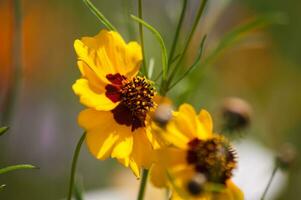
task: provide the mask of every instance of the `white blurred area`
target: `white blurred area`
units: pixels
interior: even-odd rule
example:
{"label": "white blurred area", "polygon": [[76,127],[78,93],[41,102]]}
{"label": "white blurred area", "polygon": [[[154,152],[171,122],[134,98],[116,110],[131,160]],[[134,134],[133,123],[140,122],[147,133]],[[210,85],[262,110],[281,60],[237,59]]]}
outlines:
{"label": "white blurred area", "polygon": [[[274,165],[274,154],[268,149],[262,146],[254,141],[249,139],[246,139],[234,145],[238,154],[239,166],[235,173],[233,180],[243,191],[245,196],[245,200],[259,200],[267,184],[272,172]],[[124,171],[116,175],[114,183],[114,189],[109,189],[97,191],[91,191],[85,195],[85,200],[131,200],[136,199],[137,191],[140,184],[130,172],[124,170]],[[266,200],[271,200],[276,199],[277,195],[281,192],[285,185],[288,177],[280,170],[278,170],[273,181],[266,197]],[[161,199],[165,199],[165,191],[157,189],[148,184],[145,200]]]}
{"label": "white blurred area", "polygon": [[[268,182],[274,167],[274,154],[268,149],[264,147],[252,140],[246,139],[234,145],[237,150],[238,154],[239,166],[237,170],[233,179],[236,184],[242,189],[245,195],[245,200],[259,200]],[[270,200],[276,199],[277,195],[279,195],[286,184],[287,180],[287,175],[280,170],[278,170],[275,176],[265,199]]]}

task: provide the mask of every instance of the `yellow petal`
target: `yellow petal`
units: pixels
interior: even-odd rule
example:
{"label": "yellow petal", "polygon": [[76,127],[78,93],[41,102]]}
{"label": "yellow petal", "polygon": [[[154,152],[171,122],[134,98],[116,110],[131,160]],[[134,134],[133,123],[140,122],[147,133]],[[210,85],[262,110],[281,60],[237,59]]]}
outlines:
{"label": "yellow petal", "polygon": [[[119,138],[119,139],[116,143],[112,152],[112,158],[123,159],[128,158],[131,153],[132,153],[133,145],[133,136],[129,133],[126,135],[118,130],[118,133],[123,135],[123,136]],[[129,130],[130,131],[130,127]]]}
{"label": "yellow petal", "polygon": [[154,123],[152,123],[152,125],[148,127],[147,126],[146,133],[147,137],[149,141],[154,149],[158,149],[166,145],[165,143],[166,143],[163,139],[161,135],[162,134],[164,134],[164,131]]}
{"label": "yellow petal", "polygon": [[127,66],[127,69],[123,68],[122,65],[120,65],[121,69],[119,70],[125,70],[125,73],[126,77],[130,78],[136,75],[137,75],[138,72],[140,68],[140,64],[141,64],[143,58],[142,55],[142,51],[140,45],[136,42],[130,42],[129,44],[128,42],[127,48],[126,57],[124,61],[125,66]]}
{"label": "yellow petal", "polygon": [[172,168],[179,165],[186,164],[186,151],[178,148],[169,146],[170,147],[166,147],[159,149],[154,152],[155,162],[167,168]]}
{"label": "yellow petal", "polygon": [[187,147],[187,145],[190,140],[190,138],[186,136],[188,135],[182,133],[178,128],[178,127],[174,121],[170,121],[172,122],[169,122],[166,128],[167,130],[167,132],[162,134],[162,136],[167,142],[172,144],[179,148],[184,149],[188,148]]}
{"label": "yellow petal", "polygon": [[74,47],[78,57],[78,60],[86,64],[86,65],[99,79],[105,83],[109,83],[109,82],[106,77],[107,74],[112,74],[116,73],[110,62],[102,49],[94,49],[87,45],[87,44],[80,40],[75,40],[74,45]]}
{"label": "yellow petal", "polygon": [[130,161],[129,165],[131,169],[135,176],[139,179],[141,176],[141,168],[140,167],[135,161],[131,160]]}
{"label": "yellow petal", "polygon": [[128,156],[127,158],[119,159],[117,159],[120,163],[126,167],[128,167],[130,162],[130,158]]}
{"label": "yellow petal", "polygon": [[[135,132],[132,132],[130,126],[120,125],[115,122],[115,124],[118,124],[115,127],[115,129],[119,136],[119,138],[115,145],[113,149],[112,156],[113,158],[122,159],[126,167],[129,163],[131,154],[132,154],[134,146],[134,140],[133,135],[135,135]],[[111,120],[115,121],[114,119]]]}
{"label": "yellow petal", "polygon": [[209,112],[203,109],[200,112],[198,118],[199,116],[199,121],[203,124],[207,131],[208,132],[212,133],[213,129],[213,124],[211,116]]}
{"label": "yellow petal", "polygon": [[81,78],[76,81],[77,82],[73,84],[72,88],[76,95],[80,96],[80,102],[84,105],[90,108],[93,108],[97,110],[108,111],[113,109],[119,104],[117,103],[113,103],[110,99],[106,97],[105,93],[101,93],[99,94],[92,90],[92,89],[89,85],[88,81],[85,79]]}
{"label": "yellow petal", "polygon": [[105,83],[99,79],[99,78],[89,67],[86,63],[80,60],[80,61],[77,62],[79,68],[81,73],[82,77],[83,78],[87,79],[89,83],[89,85],[94,91],[98,93],[102,93],[106,91],[105,90],[106,83]]}
{"label": "yellow petal", "polygon": [[[146,168],[147,169],[150,167],[153,162],[153,151],[152,147],[145,134],[145,130],[141,128],[139,128],[133,132],[133,136],[134,140],[132,152],[129,158],[130,158],[129,162],[129,166],[137,178],[140,178],[141,172],[141,170]],[[124,163],[124,160],[118,160],[122,163]]]}
{"label": "yellow petal", "polygon": [[122,37],[116,32],[112,31],[102,30],[100,33],[93,37],[85,37],[80,40],[76,40],[74,46],[79,59],[86,63],[99,78],[106,82],[106,74],[112,74],[119,73],[126,76],[126,77],[131,78],[138,73],[140,65],[142,58],[141,48],[139,44],[135,42],[131,42],[126,44]]}
{"label": "yellow petal", "polygon": [[244,195],[242,191],[230,180],[229,181],[228,180],[226,184],[227,186],[227,190],[229,190],[232,195],[232,199],[235,200],[242,200],[244,199]]}
{"label": "yellow petal", "polygon": [[217,194],[212,194],[211,200],[243,200],[244,198],[244,196],[241,190],[230,180],[229,179],[226,183],[226,188],[221,192]]}
{"label": "yellow petal", "polygon": [[176,123],[179,130],[181,132],[187,136],[188,138],[192,139],[196,137],[197,137],[196,130],[197,132],[197,127],[196,114],[194,109],[191,105],[187,104],[182,104],[179,109],[178,115],[175,118]]}
{"label": "yellow petal", "polygon": [[112,151],[112,149],[114,145],[118,139],[118,135],[114,132],[107,132],[103,134],[100,134],[100,132],[94,130],[92,131],[87,132],[86,142],[90,151],[97,159],[101,159],[102,160],[107,159],[110,155]]}
{"label": "yellow petal", "polygon": [[153,166],[152,167],[150,171],[150,179],[153,185],[160,188],[165,187],[167,187],[168,183],[167,185],[167,180],[168,180],[165,172],[165,168],[163,166],[156,164]]}
{"label": "yellow petal", "polygon": [[110,120],[112,117],[110,112],[91,110],[93,109],[86,109],[80,113],[78,119],[80,126],[84,128],[87,132],[86,141],[88,147],[90,151],[96,158],[101,159],[106,159],[111,153],[115,143],[119,137],[118,133],[114,130],[115,125],[113,120]]}
{"label": "yellow petal", "polygon": [[140,168],[149,168],[151,165],[153,161],[154,157],[154,151],[145,133],[144,129],[140,128],[141,129],[137,129],[133,134],[134,138],[134,144],[133,151],[131,155],[131,160],[135,161]]}

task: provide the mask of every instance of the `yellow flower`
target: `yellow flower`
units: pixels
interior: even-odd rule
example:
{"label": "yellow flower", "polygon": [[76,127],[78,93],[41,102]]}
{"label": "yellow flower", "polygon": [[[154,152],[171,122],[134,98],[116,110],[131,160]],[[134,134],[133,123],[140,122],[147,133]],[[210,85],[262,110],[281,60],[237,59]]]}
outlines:
{"label": "yellow flower", "polygon": [[243,200],[243,194],[240,190],[231,180],[233,170],[237,165],[235,152],[227,140],[223,137],[219,135],[213,134],[213,128],[211,116],[207,111],[203,110],[197,115],[192,107],[186,103],[180,106],[179,111],[173,113],[173,117],[167,125],[161,134],[170,144],[169,146],[156,151],[157,154],[155,163],[151,170],[151,180],[154,185],[158,187],[170,187],[173,192],[173,200],[184,199],[207,200],[217,199],[224,200]]}
{"label": "yellow flower", "polygon": [[93,37],[85,37],[80,40],[75,40],[74,45],[78,58],[78,66],[81,73],[82,77],[75,82],[73,86],[74,93],[80,97],[80,102],[88,108],[83,111],[79,114],[78,121],[80,126],[85,129],[87,133],[86,140],[87,145],[91,153],[98,159],[102,160],[110,157],[115,158],[126,167],[130,167],[136,176],[139,177],[141,168],[150,166],[152,159],[152,141],[156,141],[150,133],[146,133],[149,117],[148,112],[153,109],[155,105],[154,98],[156,94],[151,82],[145,78],[137,75],[139,70],[142,59],[141,47],[138,43],[134,42],[125,43],[122,37],[116,32],[112,31],[102,30],[99,34]]}

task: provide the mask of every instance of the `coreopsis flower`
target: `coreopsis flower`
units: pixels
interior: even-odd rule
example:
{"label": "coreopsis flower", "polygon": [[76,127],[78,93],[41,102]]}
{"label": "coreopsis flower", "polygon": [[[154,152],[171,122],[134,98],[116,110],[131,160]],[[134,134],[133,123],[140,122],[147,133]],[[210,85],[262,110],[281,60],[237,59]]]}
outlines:
{"label": "coreopsis flower", "polygon": [[74,46],[78,57],[78,66],[81,73],[82,77],[77,80],[73,86],[74,93],[80,97],[80,102],[88,108],[79,114],[78,121],[80,126],[86,130],[86,143],[91,153],[98,159],[102,160],[110,157],[115,158],[126,167],[130,167],[136,176],[139,177],[141,167],[150,167],[153,149],[152,142],[157,140],[148,132],[146,133],[149,117],[148,113],[155,107],[154,97],[157,95],[152,83],[144,77],[138,75],[138,73],[142,59],[141,46],[136,42],[132,42],[126,43],[118,33],[113,31],[102,30],[99,34],[93,37],[85,37],[74,42]]}
{"label": "coreopsis flower", "polygon": [[151,170],[151,179],[154,185],[158,187],[169,187],[173,192],[172,199],[188,199],[209,200],[213,199],[234,200],[239,200],[243,199],[243,194],[240,190],[231,180],[233,172],[237,165],[236,156],[235,151],[227,140],[222,136],[213,133],[212,126],[212,120],[210,115],[207,111],[203,110],[197,115],[192,107],[186,103],[180,106],[179,111],[173,113],[173,118],[169,121],[161,135],[168,141],[170,145],[161,149],[157,150],[157,154],[155,163]]}

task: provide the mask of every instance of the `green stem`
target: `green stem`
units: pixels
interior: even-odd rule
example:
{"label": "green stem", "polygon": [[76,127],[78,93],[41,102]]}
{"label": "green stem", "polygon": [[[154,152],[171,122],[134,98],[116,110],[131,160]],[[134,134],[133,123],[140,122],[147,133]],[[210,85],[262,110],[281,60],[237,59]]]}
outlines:
{"label": "green stem", "polygon": [[0,191],[4,189],[6,186],[7,185],[4,184],[0,185]]}
{"label": "green stem", "polygon": [[191,31],[189,35],[183,51],[179,60],[177,64],[174,68],[168,80],[166,85],[164,87],[166,88],[162,90],[166,92],[165,93],[169,90],[167,89],[169,86],[176,73],[184,59],[189,46],[191,41],[193,37],[198,24],[201,17],[204,11],[208,0],[203,0],[200,5],[196,18],[194,21]]}
{"label": "green stem", "polygon": [[278,165],[277,163],[276,163],[271,175],[271,176],[265,189],[263,194],[262,195],[260,200],[264,200],[267,193],[274,178],[279,166]]}
{"label": "green stem", "polygon": [[172,84],[168,89],[168,91],[172,89],[175,86],[189,74],[193,69],[197,67],[200,63],[204,48],[205,41],[207,37],[206,35],[205,35],[202,40],[199,53],[195,61],[183,74],[184,75],[181,75],[179,79]]}
{"label": "green stem", "polygon": [[137,200],[143,200],[144,198],[144,196],[146,188],[148,175],[149,171],[145,169],[143,171],[142,178],[140,184],[139,192],[138,195]]}
{"label": "green stem", "polygon": [[92,4],[90,0],[83,0],[83,1],[86,5],[91,11],[103,24],[104,25],[110,30],[114,31],[118,31],[117,30],[104,15]]}
{"label": "green stem", "polygon": [[[174,55],[175,51],[178,41],[179,35],[184,19],[186,11],[187,5],[187,0],[184,0],[182,9],[179,21],[177,25],[176,31],[172,44],[171,50],[169,56],[169,65],[171,65]],[[169,71],[169,68],[168,69]]]}
{"label": "green stem", "polygon": [[0,136],[1,136],[7,132],[9,128],[10,127],[3,126],[5,127],[0,127]]}
{"label": "green stem", "polygon": [[136,33],[133,25],[130,20],[130,16],[132,12],[133,8],[133,2],[131,1],[122,1],[122,4],[124,15],[126,27],[129,38],[129,39],[133,39],[136,38]]}
{"label": "green stem", "polygon": [[32,165],[26,164],[19,164],[21,165],[16,165],[10,166],[3,168],[0,169],[0,174],[4,174],[12,171],[24,169],[38,169],[38,168]]}
{"label": "green stem", "polygon": [[74,182],[76,167],[80,151],[82,145],[84,141],[86,136],[86,132],[85,131],[79,140],[76,147],[73,157],[71,169],[69,184],[69,187],[67,200],[71,200],[74,186]]}
{"label": "green stem", "polygon": [[[139,25],[139,32],[140,40],[142,48],[143,61],[142,72],[146,77],[148,73],[147,72],[147,68],[145,51],[144,44],[144,35],[143,26],[140,22]],[[142,0],[138,0],[138,17],[143,20],[143,15],[142,4]]]}
{"label": "green stem", "polygon": [[167,50],[163,39],[161,35],[156,29],[146,22],[139,18],[133,15],[131,15],[132,19],[141,24],[151,31],[159,43],[160,45],[161,50],[162,64],[162,80],[164,83],[167,79],[167,73],[168,61]]}

